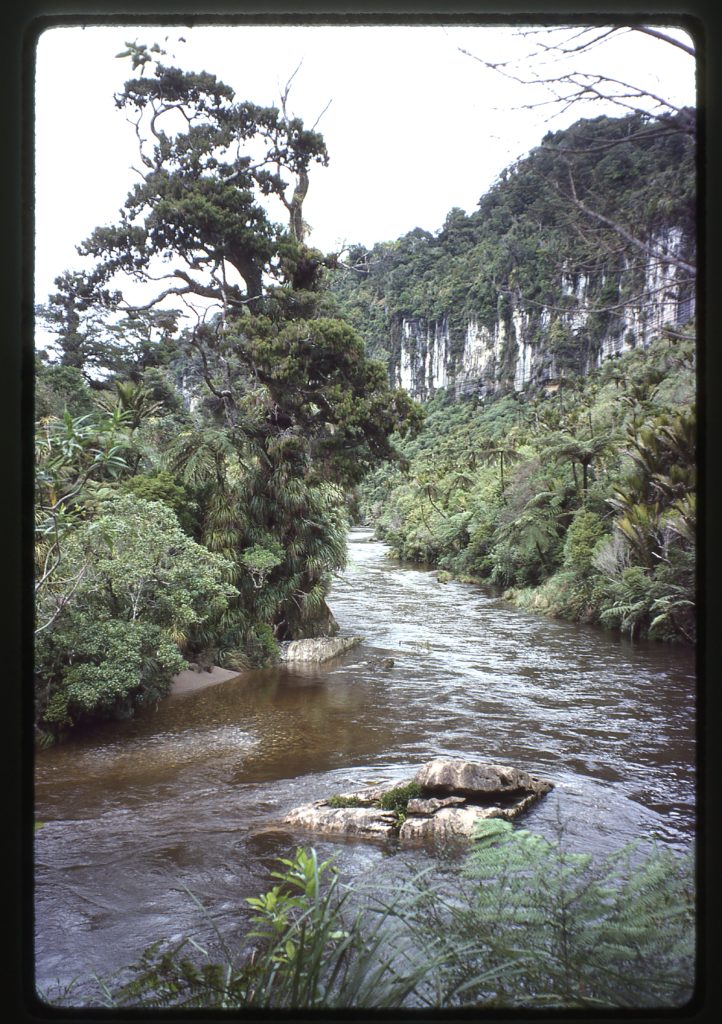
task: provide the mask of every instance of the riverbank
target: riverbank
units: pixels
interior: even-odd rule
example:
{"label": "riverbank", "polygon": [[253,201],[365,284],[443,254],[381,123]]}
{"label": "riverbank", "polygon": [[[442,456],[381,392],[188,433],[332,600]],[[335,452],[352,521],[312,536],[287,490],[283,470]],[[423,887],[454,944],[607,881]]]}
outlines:
{"label": "riverbank", "polygon": [[212,666],[208,669],[189,668],[172,677],[169,695],[173,695],[191,692],[237,678],[241,673],[231,670],[224,669],[218,666]]}

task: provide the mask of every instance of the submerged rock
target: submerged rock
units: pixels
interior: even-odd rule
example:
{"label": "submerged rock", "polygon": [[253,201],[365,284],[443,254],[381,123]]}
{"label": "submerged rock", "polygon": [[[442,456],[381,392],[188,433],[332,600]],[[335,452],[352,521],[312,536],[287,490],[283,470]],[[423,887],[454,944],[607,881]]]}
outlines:
{"label": "submerged rock", "polygon": [[282,645],[280,661],[285,662],[323,662],[346,652],[361,643],[362,637],[318,637],[306,639],[295,640]]}
{"label": "submerged rock", "polygon": [[[308,804],[292,810],[284,819],[285,823],[324,833],[363,837],[389,837],[396,834],[402,840],[442,839],[472,836],[479,820],[490,818],[513,819],[551,789],[553,784],[517,768],[461,760],[437,758],[423,765],[411,779],[383,783]],[[384,795],[413,783],[411,798],[396,811],[385,810],[379,803]]]}

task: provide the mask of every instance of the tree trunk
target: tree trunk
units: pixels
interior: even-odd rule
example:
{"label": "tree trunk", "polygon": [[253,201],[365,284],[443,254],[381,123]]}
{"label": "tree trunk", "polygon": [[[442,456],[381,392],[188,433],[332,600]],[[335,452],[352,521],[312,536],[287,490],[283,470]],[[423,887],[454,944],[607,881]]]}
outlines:
{"label": "tree trunk", "polygon": [[251,312],[258,312],[263,295],[263,280],[262,267],[253,259],[240,255],[234,255],[228,259],[242,278],[246,287],[247,298],[246,303]]}

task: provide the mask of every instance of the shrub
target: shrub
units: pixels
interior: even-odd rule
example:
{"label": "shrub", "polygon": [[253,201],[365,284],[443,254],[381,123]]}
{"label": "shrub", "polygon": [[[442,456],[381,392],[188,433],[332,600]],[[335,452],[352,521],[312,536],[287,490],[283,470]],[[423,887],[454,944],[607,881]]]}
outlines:
{"label": "shrub", "polygon": [[605,525],[600,515],[583,507],[576,512],[566,533],[564,545],[564,567],[583,577],[588,577],[593,569],[593,558],[596,545],[607,535]]}
{"label": "shrub", "polygon": [[172,475],[166,471],[159,471],[151,475],[138,474],[123,481],[120,486],[121,491],[146,501],[160,501],[171,509],[177,517],[181,527],[189,536],[198,530],[198,506],[192,499],[187,489],[176,481]]}
{"label": "shrub", "polygon": [[221,617],[235,591],[227,581],[233,568],[228,561],[195,543],[182,531],[174,514],[161,502],[149,502],[129,495],[104,501],[100,514],[74,529],[63,543],[63,580],[56,577],[38,604],[38,617],[53,627],[38,633],[36,648],[36,671],[39,678],[37,711],[40,727],[51,730],[89,720],[130,714],[135,705],[155,699],[166,691],[171,677],[185,665],[181,653],[194,627]]}
{"label": "shrub", "polygon": [[[491,994],[487,985],[477,994],[491,996],[497,1005],[614,1007],[681,1006],[691,997],[694,971],[694,904],[692,888],[692,859],[654,848],[644,856],[632,844],[596,861],[588,854],[570,852],[561,833],[553,842],[499,820],[480,823],[477,848],[470,858],[467,871],[476,888],[471,903],[452,918],[465,936],[472,933],[480,938],[477,955],[486,968],[497,966],[501,982]],[[506,977],[501,966],[513,959],[516,969]]]}

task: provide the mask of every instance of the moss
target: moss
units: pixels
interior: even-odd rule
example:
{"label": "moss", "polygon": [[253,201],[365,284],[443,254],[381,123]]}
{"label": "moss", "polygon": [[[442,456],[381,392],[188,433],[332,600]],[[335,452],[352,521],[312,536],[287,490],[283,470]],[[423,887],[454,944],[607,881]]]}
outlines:
{"label": "moss", "polygon": [[363,801],[356,797],[347,797],[337,794],[330,797],[327,802],[330,807],[337,808],[359,807],[366,806]]}
{"label": "moss", "polygon": [[330,797],[327,802],[330,807],[335,808],[364,807],[369,806],[394,813],[393,827],[398,830],[406,818],[407,807],[409,800],[422,795],[422,788],[417,782],[412,782],[396,787],[388,791],[370,805],[359,798],[354,796],[344,796],[337,794]]}

